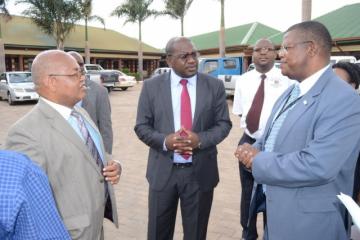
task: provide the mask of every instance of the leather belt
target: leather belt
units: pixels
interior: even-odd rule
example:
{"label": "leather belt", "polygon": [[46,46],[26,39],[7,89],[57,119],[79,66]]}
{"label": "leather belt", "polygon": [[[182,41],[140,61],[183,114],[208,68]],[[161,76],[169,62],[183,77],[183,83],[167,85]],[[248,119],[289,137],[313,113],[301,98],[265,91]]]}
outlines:
{"label": "leather belt", "polygon": [[176,168],[180,168],[181,169],[191,167],[193,165],[192,162],[188,162],[190,163],[173,163],[173,166]]}

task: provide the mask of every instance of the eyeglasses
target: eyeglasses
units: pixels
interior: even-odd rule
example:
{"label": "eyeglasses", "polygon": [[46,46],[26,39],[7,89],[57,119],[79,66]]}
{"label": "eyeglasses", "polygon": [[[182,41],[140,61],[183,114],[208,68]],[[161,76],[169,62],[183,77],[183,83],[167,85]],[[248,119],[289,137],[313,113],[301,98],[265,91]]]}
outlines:
{"label": "eyeglasses", "polygon": [[313,41],[304,41],[296,43],[295,43],[290,46],[282,45],[279,50],[279,54],[280,52],[287,53],[288,53],[289,49],[295,48],[297,45],[308,44],[306,43],[310,43]]}
{"label": "eyeglasses", "polygon": [[79,78],[84,75],[85,75],[85,73],[84,69],[81,69],[77,70],[77,72],[72,74],[50,74],[47,76],[60,76],[71,77],[75,77]]}
{"label": "eyeglasses", "polygon": [[168,54],[168,56],[172,56],[185,62],[186,61],[191,57],[191,58],[196,60],[199,56],[199,53],[195,51],[194,52],[188,53],[178,54],[176,55]]}
{"label": "eyeglasses", "polygon": [[258,52],[256,53],[262,52],[266,53],[271,52],[276,50],[273,48],[263,47],[261,48],[254,48],[254,52]]}

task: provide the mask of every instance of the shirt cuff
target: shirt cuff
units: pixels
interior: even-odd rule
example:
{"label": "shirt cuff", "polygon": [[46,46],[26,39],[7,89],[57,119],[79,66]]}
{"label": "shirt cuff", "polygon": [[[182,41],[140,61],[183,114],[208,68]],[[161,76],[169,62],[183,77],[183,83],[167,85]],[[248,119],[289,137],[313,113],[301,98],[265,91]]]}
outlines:
{"label": "shirt cuff", "polygon": [[163,142],[163,151],[168,151],[167,147],[166,146],[166,142],[165,144],[166,140],[166,137]]}

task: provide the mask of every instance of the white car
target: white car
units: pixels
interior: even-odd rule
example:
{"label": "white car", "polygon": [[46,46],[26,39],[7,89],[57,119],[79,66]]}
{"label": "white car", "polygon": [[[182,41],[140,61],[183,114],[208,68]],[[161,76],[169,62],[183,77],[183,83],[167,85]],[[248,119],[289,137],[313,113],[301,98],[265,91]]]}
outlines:
{"label": "white car", "polygon": [[163,67],[155,69],[151,76],[151,77],[155,77],[154,76],[162,74],[170,71],[172,69],[168,67]]}
{"label": "white car", "polygon": [[36,101],[39,99],[39,95],[36,93],[34,84],[32,80],[31,72],[5,72],[0,75],[0,98],[8,101],[9,105],[13,105],[15,102],[26,101]]}
{"label": "white car", "polygon": [[114,72],[117,74],[118,74],[118,81],[114,83],[114,88],[119,88],[124,91],[131,87],[135,86],[137,82],[136,81],[135,77],[133,76],[126,75],[126,74],[118,70],[111,70]]}

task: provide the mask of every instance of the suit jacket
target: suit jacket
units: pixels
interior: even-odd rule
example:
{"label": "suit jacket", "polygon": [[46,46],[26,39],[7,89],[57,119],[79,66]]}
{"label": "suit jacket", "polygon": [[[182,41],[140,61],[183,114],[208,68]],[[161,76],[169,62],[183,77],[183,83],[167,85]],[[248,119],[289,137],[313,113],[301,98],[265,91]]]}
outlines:
{"label": "suit jacket", "polygon": [[87,79],[86,84],[89,88],[86,95],[82,101],[82,107],[87,111],[91,118],[98,128],[100,132],[104,142],[105,150],[108,154],[112,154],[113,138],[113,134],[111,118],[111,107],[110,103],[107,89],[93,81]]}
{"label": "suit jacket", "polygon": [[[142,91],[139,99],[135,131],[140,140],[141,140],[150,147],[148,159],[148,163],[146,176],[152,189],[157,190],[161,190],[167,182],[170,176],[173,164],[173,151],[163,151],[163,146],[165,138],[168,134],[175,132],[172,105],[170,79],[170,72],[144,81]],[[204,74],[198,73],[197,77],[196,94],[196,104],[193,122],[192,131],[198,134],[201,142],[201,149],[196,149],[193,153],[193,162],[196,176],[200,186],[200,190],[205,191],[213,189],[217,184],[219,180],[217,161],[217,152],[216,145],[222,141],[228,134],[232,126],[229,116],[224,87],[222,82],[219,80]]]}
{"label": "suit jacket", "polygon": [[[266,208],[269,239],[315,240],[322,239],[333,240],[348,239],[344,226],[345,212],[344,207],[335,196],[341,192],[351,195],[352,191],[355,162],[359,153],[360,125],[360,99],[357,93],[346,83],[335,75],[330,67],[321,76],[315,84],[298,102],[288,114],[278,134],[273,152],[260,152],[253,161],[252,170],[254,178],[257,183],[267,184],[266,191]],[[264,136],[254,144],[259,150],[264,150],[264,140],[275,116],[290,92],[291,88],[284,93],[275,105],[266,127]]]}
{"label": "suit jacket", "polygon": [[[68,231],[70,232],[72,239],[99,239],[103,222],[104,215],[105,197],[104,178],[101,171],[84,143],[71,126],[56,110],[40,99],[37,105],[27,114],[12,126],[7,137],[5,147],[26,154],[34,161],[43,168],[49,179],[57,207]],[[117,219],[116,202],[112,185],[108,183],[109,193],[112,204],[112,217],[116,226],[118,225]],[[91,124],[95,130],[97,128],[84,110],[78,107],[75,107],[85,120]],[[104,150],[103,145],[101,141],[103,152]]]}

